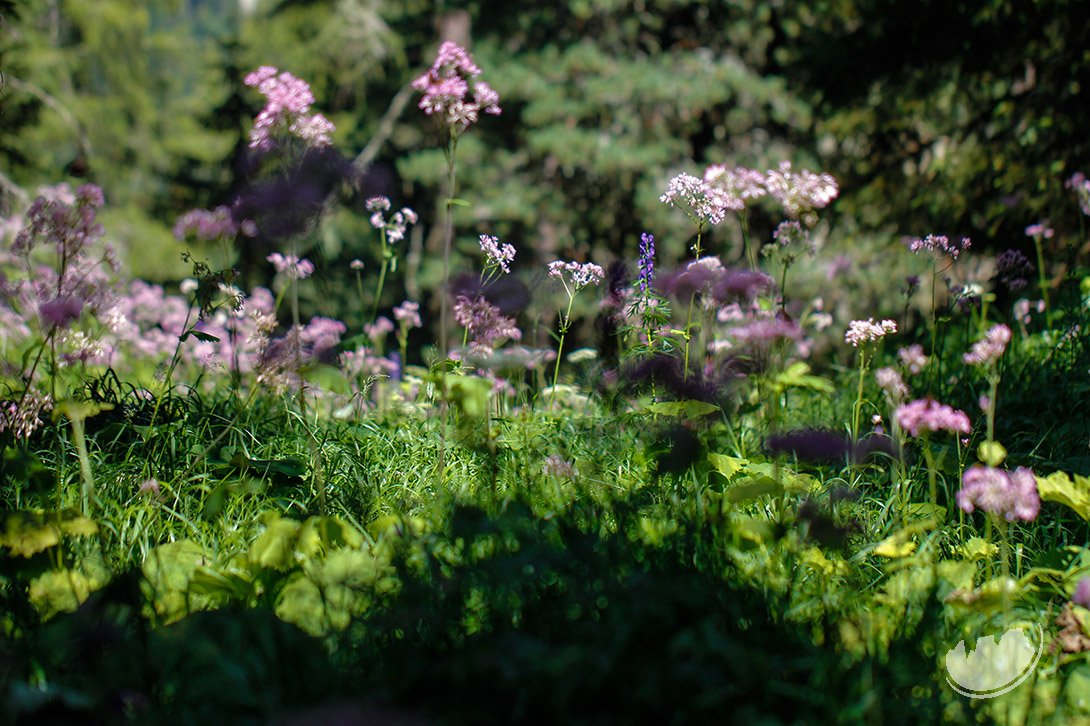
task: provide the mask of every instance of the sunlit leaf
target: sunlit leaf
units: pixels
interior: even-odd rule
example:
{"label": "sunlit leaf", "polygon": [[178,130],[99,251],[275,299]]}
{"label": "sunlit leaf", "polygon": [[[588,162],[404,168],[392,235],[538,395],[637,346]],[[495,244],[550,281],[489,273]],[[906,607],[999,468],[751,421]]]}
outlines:
{"label": "sunlit leaf", "polygon": [[769,477],[761,477],[747,483],[734,485],[726,489],[723,494],[726,500],[734,503],[748,501],[768,495],[777,495],[784,492],[784,487]]}
{"label": "sunlit leaf", "polygon": [[963,557],[968,560],[973,561],[981,559],[988,559],[994,556],[998,553],[999,549],[996,545],[988,542],[980,537],[972,537],[960,547],[960,552]]}
{"label": "sunlit leaf", "polygon": [[61,611],[71,612],[77,609],[88,597],[92,589],[88,580],[80,571],[66,570],[50,570],[30,582],[28,593],[29,599],[44,620]]}
{"label": "sunlit leaf", "polygon": [[275,614],[286,622],[292,623],[314,636],[323,636],[327,631],[324,600],[321,591],[317,585],[301,573],[296,573],[280,592],[275,607]]}
{"label": "sunlit leaf", "polygon": [[249,560],[256,565],[282,571],[291,567],[294,562],[293,554],[296,538],[301,526],[298,521],[282,517],[268,523],[265,531],[252,545],[249,552]]}
{"label": "sunlit leaf", "polygon": [[97,534],[98,530],[98,526],[95,522],[72,509],[67,509],[58,513],[59,527],[63,533],[73,536],[88,536]]}
{"label": "sunlit leaf", "polygon": [[4,532],[0,539],[0,545],[8,548],[10,556],[19,555],[28,558],[60,543],[60,530],[56,523],[42,514],[29,512],[13,512],[5,517]]}
{"label": "sunlit leaf", "polygon": [[1046,477],[1035,476],[1040,497],[1043,501],[1053,501],[1066,505],[1074,511],[1085,520],[1090,520],[1090,478],[1074,475],[1074,482],[1071,476],[1064,472],[1055,472]]}
{"label": "sunlit leaf", "polygon": [[648,411],[661,415],[695,417],[704,416],[719,411],[719,407],[705,402],[692,400],[684,401],[666,401],[653,403],[646,407]]}

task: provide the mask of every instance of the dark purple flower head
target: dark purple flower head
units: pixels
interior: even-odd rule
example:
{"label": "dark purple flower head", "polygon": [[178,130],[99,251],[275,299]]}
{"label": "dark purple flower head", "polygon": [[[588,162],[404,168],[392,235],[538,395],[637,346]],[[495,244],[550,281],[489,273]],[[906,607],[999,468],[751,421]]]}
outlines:
{"label": "dark purple flower head", "polygon": [[41,305],[39,311],[44,321],[54,328],[61,329],[66,328],[73,321],[79,318],[83,310],[84,301],[75,295],[58,297]]}
{"label": "dark purple flower head", "polygon": [[452,299],[463,296],[473,300],[482,297],[500,310],[501,314],[508,317],[517,315],[527,308],[531,301],[530,291],[526,284],[516,277],[507,275],[493,278],[482,283],[479,275],[467,273],[454,280],[450,287]]}
{"label": "dark purple flower head", "polygon": [[673,272],[665,276],[661,282],[661,287],[664,293],[675,297],[686,302],[697,294],[706,295],[711,294],[714,287],[723,277],[726,269],[717,257],[705,257],[698,260],[689,261]]}
{"label": "dark purple flower head", "polygon": [[750,302],[759,296],[770,292],[774,286],[772,278],[764,273],[756,271],[735,269],[724,269],[712,288],[712,293],[716,300],[723,304],[728,304],[733,302],[744,303]]}
{"label": "dark purple flower head", "polygon": [[665,391],[679,400],[695,400],[714,403],[721,394],[721,386],[694,371],[690,371],[688,376],[683,375],[681,363],[674,357],[666,355],[656,355],[647,358],[626,370],[623,375],[628,382],[628,388],[635,390],[640,390],[653,384],[657,389]]}
{"label": "dark purple flower head", "polygon": [[995,278],[1012,292],[1017,292],[1027,287],[1029,278],[1036,268],[1021,251],[1009,249],[997,256],[995,267]]}
{"label": "dark purple flower head", "polygon": [[849,437],[842,433],[826,429],[802,429],[769,436],[764,448],[771,455],[785,454],[797,457],[799,461],[814,462],[842,462],[852,449]]}

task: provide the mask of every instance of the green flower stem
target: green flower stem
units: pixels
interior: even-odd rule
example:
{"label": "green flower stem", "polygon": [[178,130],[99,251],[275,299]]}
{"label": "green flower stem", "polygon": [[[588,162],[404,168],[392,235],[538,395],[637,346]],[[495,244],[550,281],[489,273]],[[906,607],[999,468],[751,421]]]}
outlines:
{"label": "green flower stem", "polygon": [[747,258],[751,271],[756,271],[758,267],[756,256],[756,251],[750,244],[748,229],[748,221],[745,208],[738,212],[742,235],[744,252]]}
{"label": "green flower stem", "polygon": [[921,447],[927,464],[929,487],[929,501],[932,507],[937,507],[937,475],[934,457],[927,434],[921,435]]}
{"label": "green flower stem", "polygon": [[1042,235],[1036,234],[1034,238],[1038,264],[1039,282],[1042,298],[1045,304],[1046,323],[1049,330],[1051,330],[1053,325],[1053,321],[1049,298],[1048,289],[1045,273],[1042,243]]}
{"label": "green flower stem", "polygon": [[449,344],[447,327],[448,311],[447,295],[449,284],[450,254],[453,237],[453,209],[455,197],[457,134],[451,129],[449,142],[446,149],[446,154],[448,177],[448,195],[445,212],[445,232],[443,262],[443,281],[440,293],[440,396],[442,410],[440,428],[440,447],[438,459],[438,469],[441,485],[445,480],[446,429],[448,424],[449,408],[446,404],[448,395],[447,380],[447,364],[449,353]]}
{"label": "green flower stem", "polygon": [[853,403],[852,416],[851,434],[853,442],[858,439],[859,429],[859,420],[861,415],[863,403],[863,392],[867,361],[865,349],[860,348],[859,357],[859,372],[856,401]]}
{"label": "green flower stem", "polygon": [[554,375],[552,389],[549,406],[550,411],[554,409],[557,386],[559,381],[559,372],[566,333],[570,326],[570,316],[575,294],[575,293],[567,288],[567,283],[565,282],[565,288],[568,292],[569,296],[569,302],[563,320],[561,321],[559,341],[556,363],[554,369]]}
{"label": "green flower stem", "polygon": [[377,315],[386,276],[389,265],[390,253],[389,253],[386,229],[384,227],[381,231],[382,257],[382,261],[378,283],[373,304],[371,319],[372,325],[377,319]]}
{"label": "green flower stem", "polygon": [[[684,379],[687,380],[689,373],[689,366],[690,344],[692,335],[691,331],[693,307],[695,302],[696,293],[695,291],[690,299],[690,303],[688,309],[687,320],[684,333],[685,343],[685,347],[683,373]],[[693,250],[695,255],[694,260],[700,260],[701,247],[702,229],[698,227],[697,238]]]}
{"label": "green flower stem", "polygon": [[82,481],[81,494],[81,513],[85,516],[89,515],[91,506],[95,499],[95,487],[84,431],[84,421],[82,416],[75,416],[69,415],[79,461]]}

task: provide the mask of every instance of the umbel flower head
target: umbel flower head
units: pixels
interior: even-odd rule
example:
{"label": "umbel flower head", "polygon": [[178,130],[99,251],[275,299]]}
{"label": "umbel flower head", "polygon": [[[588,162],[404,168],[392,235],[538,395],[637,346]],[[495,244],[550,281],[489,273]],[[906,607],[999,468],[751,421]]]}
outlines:
{"label": "umbel flower head", "polygon": [[897,329],[895,320],[886,319],[877,324],[873,322],[873,318],[869,318],[865,321],[861,320],[851,321],[845,335],[845,341],[854,347],[858,347],[865,343],[877,341],[889,334],[895,333]]}
{"label": "umbel flower head", "polygon": [[972,513],[977,506],[986,512],[1004,517],[1008,521],[1016,520],[1031,521],[1037,517],[1040,507],[1040,500],[1034,475],[1031,469],[1022,466],[1010,473],[998,468],[977,464],[966,470],[962,477],[962,487],[956,495],[958,506],[967,513]]}
{"label": "umbel flower head", "polygon": [[428,71],[413,81],[411,86],[424,94],[418,106],[428,115],[434,115],[453,130],[460,132],[477,121],[480,112],[500,115],[499,96],[487,83],[473,82],[473,101],[467,99],[471,81],[482,72],[465,49],[450,41],[446,41],[440,46],[436,60]]}
{"label": "umbel flower head", "polygon": [[262,66],[245,77],[244,82],[247,86],[256,87],[266,98],[266,104],[255,120],[250,137],[250,147],[270,151],[275,145],[275,137],[278,131],[286,129],[288,133],[302,139],[308,147],[321,148],[328,146],[332,143],[329,135],[336,127],[319,112],[309,116],[309,110],[315,99],[307,83],[287,72],[279,72],[276,67]]}
{"label": "umbel flower head", "polygon": [[921,399],[899,406],[895,413],[895,418],[901,429],[907,431],[913,436],[918,436],[921,429],[932,431],[946,430],[955,433],[968,434],[971,426],[968,416],[962,411],[954,409],[948,405],[938,403],[932,398]]}
{"label": "umbel flower head", "polygon": [[986,333],[984,339],[974,343],[969,352],[964,354],[963,361],[966,365],[972,365],[989,366],[995,363],[1003,354],[1011,338],[1011,330],[1007,325],[997,324]]}

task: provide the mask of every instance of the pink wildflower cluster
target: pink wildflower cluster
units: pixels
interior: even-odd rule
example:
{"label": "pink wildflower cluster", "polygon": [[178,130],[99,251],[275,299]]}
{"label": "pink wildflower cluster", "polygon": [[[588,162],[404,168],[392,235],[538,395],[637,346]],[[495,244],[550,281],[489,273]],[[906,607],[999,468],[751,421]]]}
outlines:
{"label": "pink wildflower cluster", "polygon": [[875,379],[879,386],[887,395],[889,402],[893,405],[898,405],[909,396],[910,390],[897,369],[890,367],[884,367],[875,371]]}
{"label": "pink wildflower cluster", "polygon": [[104,228],[96,219],[96,210],[104,204],[104,198],[101,188],[91,183],[78,188],[71,204],[41,196],[35,199],[25,215],[26,221],[24,228],[17,234],[11,248],[12,253],[25,257],[29,256],[39,239],[55,247],[58,257],[71,259],[103,236]]}
{"label": "pink wildflower cluster", "polygon": [[469,347],[470,352],[476,356],[487,357],[493,354],[497,345],[508,339],[516,341],[521,340],[522,332],[517,326],[514,319],[502,315],[500,308],[490,303],[482,296],[472,300],[467,295],[458,295],[454,307],[455,320],[466,329],[472,338]]}
{"label": "pink wildflower cluster", "polygon": [[958,506],[967,513],[972,513],[976,506],[986,512],[1003,517],[1008,521],[1022,520],[1031,521],[1037,517],[1040,509],[1040,500],[1034,473],[1026,467],[1021,467],[1010,473],[998,468],[978,464],[967,469],[962,477],[962,486],[956,496]]}
{"label": "pink wildflower cluster", "polygon": [[672,178],[660,201],[671,206],[683,205],[698,224],[709,223],[713,225],[720,223],[728,211],[742,211],[749,201],[769,194],[780,203],[785,214],[792,220],[801,219],[810,226],[816,223],[815,210],[826,207],[838,194],[838,183],[827,173],[815,174],[805,169],[800,172],[792,171],[791,162],[785,160],[776,168],[763,173],[742,167],[731,168],[722,164],[706,167],[703,179],[683,173]]}
{"label": "pink wildflower cluster", "polygon": [[895,321],[887,319],[878,324],[874,323],[873,318],[869,318],[865,321],[861,320],[851,321],[845,335],[845,342],[856,348],[865,343],[873,342],[897,331],[897,327]]}
{"label": "pink wildflower cluster", "polygon": [[968,352],[963,355],[963,362],[967,365],[974,365],[989,366],[995,363],[1004,353],[1006,345],[1011,340],[1011,330],[1007,325],[997,324],[986,333],[984,339],[974,344]]}
{"label": "pink wildflower cluster", "polygon": [[951,242],[947,236],[929,234],[926,238],[911,238],[907,243],[910,251],[917,254],[922,251],[946,254],[955,260],[963,250],[970,248],[971,242],[969,238],[962,238],[960,243]]}
{"label": "pink wildflower cluster", "polygon": [[294,255],[283,255],[279,253],[271,253],[266,258],[275,268],[277,273],[286,275],[288,279],[297,279],[301,280],[311,276],[315,270],[313,263],[306,259],[301,259]]}
{"label": "pink wildflower cluster", "polygon": [[1039,237],[1043,239],[1049,239],[1053,237],[1056,232],[1048,226],[1049,220],[1046,220],[1027,226],[1024,231],[1026,236],[1033,237]]}
{"label": "pink wildflower cluster", "polygon": [[333,124],[320,113],[308,115],[315,98],[307,83],[287,72],[279,72],[276,67],[262,66],[257,70],[247,75],[244,80],[247,86],[256,87],[266,98],[266,105],[256,118],[250,137],[250,147],[269,151],[275,146],[275,134],[282,129],[306,142],[308,147],[322,148],[332,144],[329,134],[336,129]]}
{"label": "pink wildflower cluster", "polygon": [[388,221],[383,214],[391,208],[391,202],[386,196],[370,197],[366,202],[366,209],[372,213],[370,223],[377,229],[384,230],[388,241],[398,242],[404,239],[408,227],[418,222],[418,216],[412,208],[405,207],[391,216]]}
{"label": "pink wildflower cluster", "polygon": [[481,234],[479,239],[481,248],[485,254],[489,265],[500,267],[504,273],[510,273],[510,264],[513,260],[516,254],[516,250],[513,245],[506,243],[500,246],[498,237]]}
{"label": "pink wildflower cluster", "polygon": [[240,225],[233,219],[230,208],[220,205],[215,210],[193,209],[178,217],[173,228],[174,237],[181,241],[191,234],[200,241],[209,242],[229,240],[237,235],[240,231],[248,237],[254,237],[257,233],[256,224],[251,220],[246,220]]}
{"label": "pink wildflower cluster", "polygon": [[704,181],[699,178],[685,173],[677,175],[670,180],[667,189],[660,197],[660,201],[671,206],[684,206],[697,224],[709,223],[715,226],[724,220],[727,207],[722,204],[720,199],[714,202]]}
{"label": "pink wildflower cluster", "polygon": [[920,373],[928,365],[929,359],[923,352],[922,344],[914,344],[907,347],[900,348],[898,352],[898,358],[904,368],[911,374],[916,375]]}
{"label": "pink wildflower cluster", "polygon": [[741,167],[730,168],[722,164],[709,166],[705,171],[703,183],[708,201],[719,209],[739,211],[744,209],[747,200],[758,198],[768,193],[765,176],[758,171]]}
{"label": "pink wildflower cluster", "polygon": [[26,439],[41,426],[41,414],[53,409],[53,401],[50,395],[31,389],[25,392],[21,401],[16,400],[0,402],[0,433],[10,430],[17,439]]}
{"label": "pink wildflower cluster", "polygon": [[436,115],[449,127],[461,131],[477,121],[480,112],[496,115],[500,115],[499,96],[487,83],[473,82],[473,101],[467,100],[471,80],[482,73],[465,49],[450,41],[446,41],[440,46],[436,60],[428,71],[413,81],[411,86],[424,94],[418,106],[428,115]]}
{"label": "pink wildflower cluster", "polygon": [[411,301],[404,301],[402,305],[398,306],[393,309],[393,314],[396,320],[406,326],[411,328],[416,327],[422,327],[422,321],[419,312],[419,303]]}
{"label": "pink wildflower cluster", "polygon": [[770,170],[766,173],[764,182],[769,194],[779,201],[785,213],[792,219],[804,218],[814,211],[825,207],[838,196],[839,189],[836,180],[827,173],[815,174],[805,169],[799,172],[792,171],[790,161],[783,161],[776,170]]}
{"label": "pink wildflower cluster", "polygon": [[566,284],[569,279],[576,291],[588,285],[597,284],[603,280],[605,276],[604,270],[598,265],[594,263],[588,263],[566,262],[558,260],[548,264],[549,277],[562,280]]}
{"label": "pink wildflower cluster", "polygon": [[1075,172],[1065,183],[1065,187],[1073,190],[1076,194],[1082,211],[1084,215],[1090,216],[1090,180],[1081,172]]}
{"label": "pink wildflower cluster", "polygon": [[278,393],[299,389],[302,384],[300,372],[305,365],[317,361],[323,361],[335,357],[336,348],[347,329],[344,323],[333,319],[315,316],[306,326],[296,324],[282,337],[265,344],[257,362],[258,381]]}
{"label": "pink wildflower cluster", "polygon": [[[118,302],[112,278],[121,268],[112,245],[107,244],[98,258],[88,257],[89,247],[103,236],[105,230],[96,220],[96,211],[103,203],[101,188],[85,184],[72,193],[66,190],[54,190],[49,195],[37,197],[26,214],[24,227],[16,235],[10,251],[21,258],[31,277],[10,281],[0,279],[0,319],[14,318],[18,312],[24,320],[38,319],[45,335],[64,329],[88,312],[112,329],[122,321],[113,312]],[[49,249],[52,265],[32,264],[32,255],[42,244]],[[26,325],[19,325],[12,332],[19,338]]]}
{"label": "pink wildflower cluster", "polygon": [[909,432],[913,437],[918,437],[921,429],[932,431],[946,430],[955,433],[969,434],[971,426],[968,416],[963,412],[929,398],[925,398],[901,405],[895,410],[895,419],[902,430]]}

